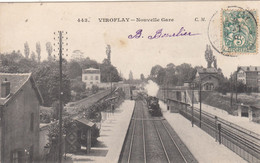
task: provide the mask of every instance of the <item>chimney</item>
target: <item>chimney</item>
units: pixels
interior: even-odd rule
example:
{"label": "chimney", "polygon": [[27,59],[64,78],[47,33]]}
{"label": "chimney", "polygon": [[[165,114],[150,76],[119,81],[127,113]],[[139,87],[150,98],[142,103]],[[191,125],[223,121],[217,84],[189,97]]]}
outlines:
{"label": "chimney", "polygon": [[10,93],[10,83],[11,82],[7,81],[6,77],[4,81],[2,81],[1,86],[1,98],[6,98]]}

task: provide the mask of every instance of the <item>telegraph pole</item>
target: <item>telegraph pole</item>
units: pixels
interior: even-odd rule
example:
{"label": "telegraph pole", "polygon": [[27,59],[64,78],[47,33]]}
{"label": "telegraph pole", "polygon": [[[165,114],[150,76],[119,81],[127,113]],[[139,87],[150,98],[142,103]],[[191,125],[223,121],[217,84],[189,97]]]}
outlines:
{"label": "telegraph pole", "polygon": [[59,146],[59,161],[58,159],[59,163],[63,162],[62,161],[62,112],[63,108],[62,99],[63,94],[62,83],[62,33],[63,32],[59,31],[59,60],[60,76],[60,86],[59,103],[60,110],[59,113],[59,144],[58,142]]}
{"label": "telegraph pole", "polygon": [[194,124],[194,83],[192,83],[192,121],[191,119],[192,123],[192,128]]}
{"label": "telegraph pole", "polygon": [[[62,120],[63,102],[63,88],[62,71],[62,66],[63,56],[62,58],[63,52],[63,43],[64,45],[63,39],[63,34],[67,34],[67,32],[62,31],[58,31],[58,46],[59,64],[59,85],[60,83],[59,90],[59,129],[58,146],[58,162],[61,163],[62,161],[62,138],[63,134],[62,125]],[[65,45],[68,45],[67,42]],[[67,36],[65,39],[67,40]],[[56,34],[55,31],[54,34]],[[68,49],[65,50],[68,51]],[[55,41],[55,38],[54,39]]]}

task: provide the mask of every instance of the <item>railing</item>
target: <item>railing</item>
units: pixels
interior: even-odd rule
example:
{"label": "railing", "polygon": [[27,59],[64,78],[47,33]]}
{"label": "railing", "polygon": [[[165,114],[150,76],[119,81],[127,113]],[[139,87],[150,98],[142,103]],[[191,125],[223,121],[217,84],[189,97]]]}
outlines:
{"label": "railing", "polygon": [[[258,134],[243,128],[237,125],[220,118],[217,117],[209,113],[202,111],[201,114],[201,129],[208,133],[210,135],[215,138],[215,140],[224,145],[247,161],[251,163],[259,163],[260,161],[260,135]],[[187,104],[183,110],[184,106],[179,108],[183,108],[178,111],[183,115],[183,116],[190,120],[192,119],[192,109],[191,107],[187,107],[186,108]],[[193,113],[193,121],[195,125],[199,126],[200,120],[199,115],[200,117],[199,110],[200,109],[194,108]]]}

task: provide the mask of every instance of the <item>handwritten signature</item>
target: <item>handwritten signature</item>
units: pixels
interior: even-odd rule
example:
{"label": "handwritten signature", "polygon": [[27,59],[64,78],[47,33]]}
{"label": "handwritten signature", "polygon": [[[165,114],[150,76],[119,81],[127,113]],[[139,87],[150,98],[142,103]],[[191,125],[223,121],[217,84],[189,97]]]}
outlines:
{"label": "handwritten signature", "polygon": [[[157,30],[155,34],[154,35],[150,35],[146,38],[150,39],[154,39],[174,37],[192,36],[200,35],[200,33],[194,33],[186,31],[184,27],[181,27],[178,32],[174,33],[165,33],[164,34],[163,29],[161,29]],[[139,29],[139,31],[138,29],[134,35],[129,35],[128,38],[131,39],[135,39],[144,38],[143,34],[142,36],[143,29]]]}

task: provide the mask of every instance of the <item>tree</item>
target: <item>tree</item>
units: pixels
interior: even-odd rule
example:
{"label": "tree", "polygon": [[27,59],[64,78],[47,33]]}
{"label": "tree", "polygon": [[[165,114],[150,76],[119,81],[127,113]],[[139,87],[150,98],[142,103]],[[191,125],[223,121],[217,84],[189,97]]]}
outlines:
{"label": "tree", "polygon": [[161,68],[158,72],[157,78],[156,76],[156,81],[158,85],[160,85],[164,84],[164,83],[166,76],[166,70],[162,68],[162,70]]}
{"label": "tree", "polygon": [[0,55],[0,59],[2,62],[0,66],[0,70],[1,72],[12,73],[24,73],[33,72],[37,66],[37,63],[32,61],[32,60],[27,59],[18,52],[13,51],[12,53],[4,55]]}
{"label": "tree", "polygon": [[145,78],[143,73],[142,75],[141,73],[140,78],[143,82]]}
{"label": "tree", "polygon": [[[59,72],[57,63],[53,62],[44,62],[40,65],[42,66],[39,66],[34,74],[34,78],[39,89],[43,97],[44,102],[44,106],[50,106],[52,105],[54,101],[58,101],[59,99],[59,94],[60,90],[59,89],[60,85],[59,80]],[[70,81],[67,75],[63,73],[62,76],[63,86],[63,103],[65,104],[70,101],[71,97],[71,92]]]}
{"label": "tree", "polygon": [[170,63],[166,65],[166,69],[169,70],[174,70],[176,66],[172,63]]}
{"label": "tree", "polygon": [[86,83],[82,82],[79,78],[70,80],[71,82],[71,90],[75,91],[77,93],[81,93],[85,91],[86,89]]}
{"label": "tree", "polygon": [[37,42],[36,45],[36,50],[38,62],[40,63],[41,57],[41,49],[40,42]]}
{"label": "tree", "polygon": [[107,59],[109,64],[111,64],[111,46],[109,45],[107,45],[106,49]]}
{"label": "tree", "polygon": [[116,66],[115,68],[112,64],[102,63],[100,66],[101,78],[101,82],[117,82],[122,80],[122,79],[119,75],[118,70],[117,72]]}
{"label": "tree", "polygon": [[52,56],[51,55],[53,51],[53,48],[51,43],[49,42],[47,42],[46,45],[46,50],[48,54],[48,60],[51,60]]}
{"label": "tree", "polygon": [[172,85],[172,86],[177,84],[178,80],[178,79],[175,73],[176,71],[176,66],[172,63],[170,63],[166,65],[166,78],[165,76],[166,80],[165,78],[166,85],[170,85],[168,84]]}
{"label": "tree", "polygon": [[24,42],[24,53],[26,58],[28,59],[29,58],[30,50],[28,43],[27,41],[25,44]]}
{"label": "tree", "polygon": [[35,62],[36,61],[36,57],[35,52],[32,51],[31,56],[31,60]]}
{"label": "tree", "polygon": [[242,81],[238,81],[237,84],[237,91],[238,93],[242,93],[247,91],[247,88],[246,83],[245,85]]}
{"label": "tree", "polygon": [[217,91],[225,95],[226,93],[230,91],[230,81],[226,78],[222,78],[224,79],[220,80],[218,87],[216,89]]}
{"label": "tree", "polygon": [[82,69],[80,65],[77,61],[72,60],[72,61],[68,63],[68,69],[67,73],[69,78],[72,79],[74,79],[78,77],[79,75],[80,77],[82,73]]}
{"label": "tree", "polygon": [[213,54],[213,50],[212,52],[211,47],[212,46],[208,45],[207,44],[205,54],[205,58],[207,62],[207,68],[211,68],[212,66],[213,61],[214,63],[215,68],[217,68],[216,65],[217,67],[216,61],[214,60],[216,60],[214,55]]}
{"label": "tree", "polygon": [[94,68],[97,69],[100,67],[97,61],[93,60],[88,57],[84,59],[83,58],[80,62],[79,60],[78,62],[82,69]]}
{"label": "tree", "polygon": [[190,65],[191,64],[184,63],[183,64],[176,66],[176,67],[178,82],[177,84],[180,85],[184,85],[182,84],[186,81],[192,81],[195,77],[196,71],[197,70]]}
{"label": "tree", "polygon": [[133,80],[133,75],[132,71],[130,71],[129,76],[129,80]]}
{"label": "tree", "polygon": [[152,78],[156,78],[158,74],[158,72],[161,70],[159,69],[163,69],[163,67],[159,65],[154,65],[156,66],[153,66],[151,70],[150,75]]}

